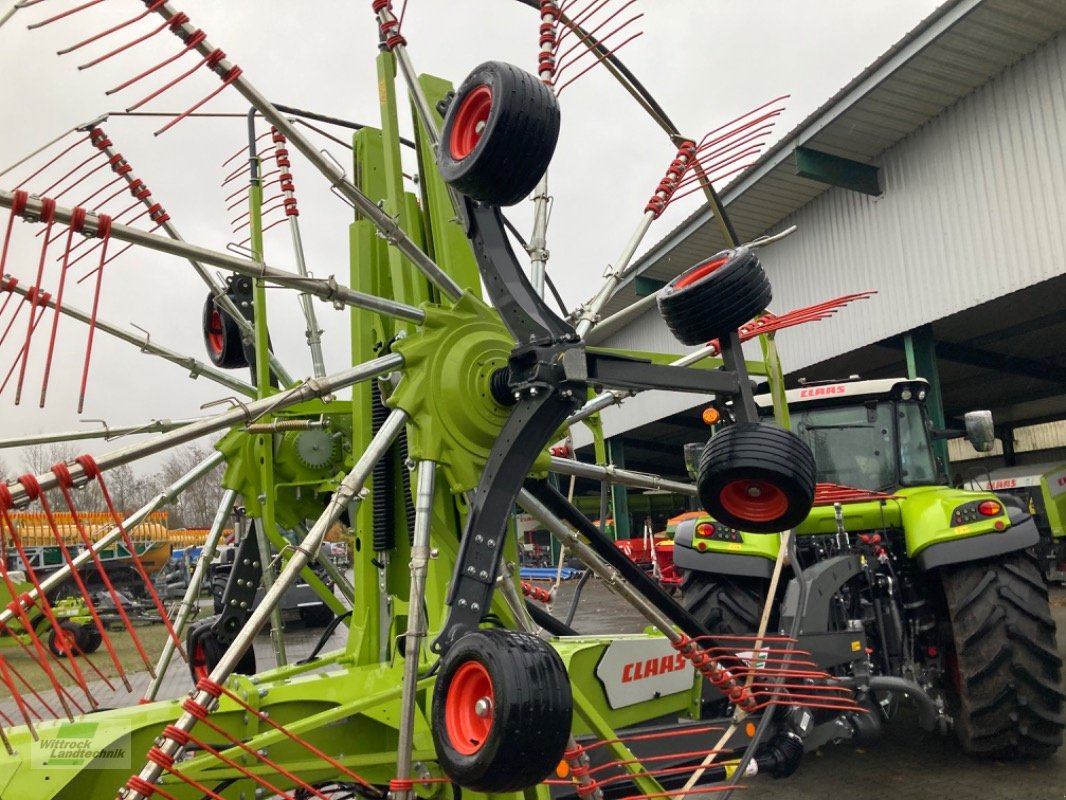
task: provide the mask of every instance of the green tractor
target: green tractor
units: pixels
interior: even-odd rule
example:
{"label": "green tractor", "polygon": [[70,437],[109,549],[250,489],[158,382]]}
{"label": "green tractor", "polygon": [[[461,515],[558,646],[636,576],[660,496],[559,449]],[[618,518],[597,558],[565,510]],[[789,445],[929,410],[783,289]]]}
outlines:
{"label": "green tractor", "polygon": [[[26,625],[31,626],[37,639],[46,643],[52,654],[58,657],[64,657],[68,655],[72,647],[82,654],[91,654],[101,646],[102,638],[94,626],[89,609],[83,599],[71,597],[51,602],[49,614],[45,614],[38,605],[27,610],[25,618],[16,617],[0,628],[0,648],[11,648],[20,647],[28,651],[34,643]],[[35,587],[16,571],[9,571],[7,582],[0,582],[0,606],[9,608],[16,597],[30,591]]]}
{"label": "green tractor", "polygon": [[[788,533],[754,533],[737,518],[784,503],[779,475],[793,468],[770,456],[732,451],[715,443],[725,438],[722,431],[711,438],[700,459],[698,483],[702,502],[711,514],[680,524],[675,540],[674,561],[683,572],[683,605],[715,634],[728,635],[757,630],[765,608],[770,627],[797,634],[802,648],[813,653],[818,664],[856,685],[872,713],[840,719],[839,725],[805,741],[807,751],[833,738],[868,745],[897,707],[888,694],[902,691],[918,703],[920,723],[927,727],[953,728],[965,752],[995,758],[1046,757],[1060,747],[1063,727],[1061,669],[1046,586],[1032,549],[1038,542],[1037,526],[1029,514],[989,492],[952,489],[934,447],[935,440],[964,434],[934,430],[924,401],[929,388],[926,381],[898,379],[808,385],[785,393],[792,428],[814,451],[818,489],[813,510]],[[986,411],[967,415],[966,435],[979,451],[991,448],[991,418]],[[774,565],[783,549],[796,578],[779,586]],[[761,411],[770,414],[770,399],[759,397]]]}

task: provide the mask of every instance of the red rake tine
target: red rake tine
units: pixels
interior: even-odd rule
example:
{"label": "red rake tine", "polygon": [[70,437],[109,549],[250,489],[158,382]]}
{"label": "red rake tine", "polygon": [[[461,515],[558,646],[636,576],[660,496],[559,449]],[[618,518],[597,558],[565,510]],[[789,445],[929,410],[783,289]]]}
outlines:
{"label": "red rake tine", "polygon": [[0,680],[8,689],[17,706],[25,724],[36,742],[39,738],[30,718],[29,708],[22,697],[11,677],[7,660],[2,656],[0,656]]}
{"label": "red rake tine", "polygon": [[[45,616],[53,629],[59,630],[60,626],[28,556],[25,550],[7,511],[7,505],[0,505],[0,519],[7,528],[7,532],[18,553],[22,563],[25,567],[26,574],[37,593],[37,599]],[[72,667],[75,673],[74,678],[86,696],[87,700],[92,708],[96,708],[98,704],[91,692],[76,659],[71,658]],[[7,491],[7,485],[2,484],[4,491],[4,495]],[[8,500],[11,495],[7,494]]]}
{"label": "red rake tine", "polygon": [[[0,394],[2,394],[18,366],[25,355],[26,351],[26,346],[24,342],[20,348],[0,387]],[[31,330],[31,335],[36,329],[44,316],[45,309],[43,307],[34,319],[31,312],[32,323]],[[42,302],[46,303],[50,296],[48,293],[41,293]]]}
{"label": "red rake tine", "polygon": [[[65,55],[77,50],[89,44],[105,37],[139,21],[146,18],[161,7],[167,0],[154,0],[145,11],[138,15],[114,26],[100,33],[96,34],[69,47],[57,51],[57,55]],[[159,29],[160,31],[167,26],[165,22]]]}
{"label": "red rake tine", "polygon": [[114,665],[127,691],[133,692],[121,661],[117,655],[98,610],[90,595],[67,547],[63,536],[60,532],[49,503],[37,484],[35,477],[28,474],[20,477],[19,481],[27,491],[28,496],[39,501],[46,517],[54,538],[60,550],[64,560],[89,610],[97,629],[100,633]]}
{"label": "red rake tine", "polygon": [[[72,522],[84,546],[88,552],[123,623],[129,632],[132,640],[151,677],[155,677],[154,668],[141,643],[126,612],[122,601],[108,575],[105,567],[92,540],[89,536],[74,505],[70,490],[73,486],[73,480],[65,464],[61,462],[51,468],[57,479],[58,486],[70,512]],[[126,682],[127,690],[131,691],[132,687]]]}
{"label": "red rake tine", "polygon": [[[36,658],[33,653],[15,632],[11,630],[9,626],[4,626],[15,639],[23,650],[40,663],[42,669],[59,698],[68,719],[72,719],[73,715],[63,696],[61,685],[53,672],[47,650],[36,633],[28,615],[18,595],[7,570],[6,557],[0,565],[0,577],[13,600],[9,607],[14,606],[15,616],[37,651]],[[49,709],[53,716],[57,715]]]}
{"label": "red rake tine", "polygon": [[[149,595],[182,659],[187,661],[188,659],[164,606],[155,589],[154,584],[146,570],[134,543],[113,502],[103,478],[103,474],[91,456],[85,454],[75,459],[87,476],[95,475],[96,480],[109,511],[113,523],[119,529],[121,537],[134,563],[135,569],[144,582]],[[151,666],[148,671],[153,672]]]}
{"label": "red rake tine", "polygon": [[78,412],[82,414],[92,351],[102,285],[103,269],[106,264],[107,249],[110,238],[111,217],[105,215],[99,215],[99,222],[98,233],[103,240],[100,263],[96,271],[97,278],[94,290],[93,302],[91,310],[82,375],[79,389]]}
{"label": "red rake tine", "polygon": [[27,28],[31,30],[40,28],[70,16],[74,14],[103,2],[105,0],[91,0],[81,5],[41,21],[28,25]]}
{"label": "red rake tine", "polygon": [[[33,319],[37,306],[37,294],[31,301],[31,313],[29,317],[24,345],[20,354],[21,362],[15,393],[15,405],[19,405],[28,362],[32,336],[38,320]],[[45,239],[42,245],[35,286],[41,286],[44,268],[48,247],[49,234],[54,224],[54,216],[55,202],[50,198],[42,198],[42,219],[47,223]]]}

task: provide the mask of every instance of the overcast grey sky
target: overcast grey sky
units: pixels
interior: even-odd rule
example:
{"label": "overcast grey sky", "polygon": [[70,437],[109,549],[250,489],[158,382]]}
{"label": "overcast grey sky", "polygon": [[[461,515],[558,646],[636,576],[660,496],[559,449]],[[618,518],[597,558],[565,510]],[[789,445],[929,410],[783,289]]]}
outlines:
{"label": "overcast grey sky", "polygon": [[[938,0],[636,0],[623,14],[641,13],[642,36],[619,53],[686,135],[695,137],[775,96],[791,94],[772,139],[786,133],[936,8]],[[675,150],[663,134],[607,74],[598,68],[567,89],[562,97],[563,129],[549,183],[555,201],[549,233],[550,271],[571,306],[585,299],[598,287],[604,266],[617,258]],[[270,100],[374,125],[377,119],[376,32],[369,1],[181,0],[177,4]],[[110,99],[103,92],[175,52],[177,41],[167,33],[95,68],[79,72],[75,66],[133,37],[123,33],[61,58],[55,51],[141,12],[136,0],[113,0],[36,32],[25,25],[76,5],[72,0],[51,0],[18,13],[0,32],[0,108],[0,170],[55,136],[104,112],[120,110],[176,73],[175,66]],[[244,143],[244,121],[189,119],[158,138],[151,135],[161,120],[112,117],[104,127],[189,241],[219,250],[233,240],[223,199],[221,163]],[[410,0],[403,28],[416,69],[458,82],[485,59],[506,60],[532,70],[536,64],[538,14],[512,0]],[[132,250],[107,267],[100,317],[149,329],[154,340],[203,359],[199,320],[205,292],[184,261]],[[99,335],[83,419],[105,419],[113,425],[199,415],[199,405],[230,393],[203,379],[191,382],[180,370]],[[81,427],[75,411],[85,330],[64,319],[46,409],[37,408],[45,338],[35,338],[22,405],[14,409],[12,384],[0,396],[0,437]],[[329,194],[322,180],[297,156],[293,167],[310,270],[318,276],[347,275],[347,206]],[[271,292],[271,328],[278,353],[295,376],[311,373],[294,299]],[[20,225],[5,271],[30,282],[37,270],[39,243],[29,225]],[[150,110],[180,111],[219,83],[204,72],[149,104]],[[327,331],[327,369],[347,367],[343,315],[321,304],[318,311]],[[667,234],[699,202],[693,198],[664,214],[644,242],[646,248]],[[290,269],[294,261],[281,228],[267,243],[267,262]],[[22,342],[26,312],[0,350],[0,382]],[[203,110],[244,112],[247,108],[236,92],[227,89]],[[87,308],[91,282],[68,289],[68,301]],[[528,232],[528,202],[509,213]],[[19,169],[0,178],[0,188],[11,189],[22,177]],[[89,442],[79,448],[98,453],[117,446]],[[347,166],[345,148],[322,141]],[[0,450],[0,458],[15,468],[18,454]],[[11,314],[0,317],[0,333]]]}

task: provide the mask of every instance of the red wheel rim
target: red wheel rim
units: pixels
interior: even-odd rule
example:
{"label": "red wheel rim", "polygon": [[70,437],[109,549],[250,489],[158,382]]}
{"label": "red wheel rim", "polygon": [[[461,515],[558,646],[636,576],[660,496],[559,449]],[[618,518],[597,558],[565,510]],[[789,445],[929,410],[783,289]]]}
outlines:
{"label": "red wheel rim", "polygon": [[215,354],[222,354],[224,347],[224,341],[223,337],[224,327],[223,319],[220,311],[216,308],[212,308],[207,333],[207,343],[211,350]]}
{"label": "red wheel rim", "polygon": [[492,106],[493,93],[488,85],[479,85],[465,97],[457,110],[449,139],[449,148],[452,156],[457,159],[463,159],[471,153],[480,141],[484,127],[489,117]]}
{"label": "red wheel rim", "polygon": [[454,749],[462,755],[472,755],[478,752],[485,743],[492,727],[495,702],[491,677],[483,665],[473,660],[463,664],[456,672],[447,691],[445,706],[445,725],[448,737]]}
{"label": "red wheel rim", "polygon": [[681,289],[694,283],[717,270],[729,261],[729,256],[714,259],[694,268],[691,272],[680,277],[674,285],[674,289]]}
{"label": "red wheel rim", "polygon": [[70,656],[74,649],[74,637],[63,628],[60,627],[53,630],[53,641],[55,649],[62,654]]}
{"label": "red wheel rim", "polygon": [[197,679],[200,679],[209,677],[209,672],[206,661],[207,661],[205,647],[201,641],[197,641],[194,646],[191,656],[191,663],[192,671]]}
{"label": "red wheel rim", "polygon": [[723,508],[738,519],[756,522],[770,522],[783,516],[788,510],[788,499],[782,490],[769,482],[756,479],[739,479],[726,484],[721,491],[719,498]]}

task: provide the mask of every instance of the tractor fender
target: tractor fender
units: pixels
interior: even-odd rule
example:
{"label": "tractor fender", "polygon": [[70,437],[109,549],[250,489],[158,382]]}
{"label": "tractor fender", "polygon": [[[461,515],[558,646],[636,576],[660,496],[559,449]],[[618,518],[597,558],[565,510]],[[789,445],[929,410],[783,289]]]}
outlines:
{"label": "tractor fender", "polygon": [[[770,579],[774,562],[763,555],[732,551],[726,552],[715,549],[697,550],[694,543],[696,525],[708,518],[685,520],[677,525],[674,540],[674,564],[677,568],[700,572]],[[770,538],[768,535],[760,535],[760,540]],[[700,545],[710,544],[701,540]]]}
{"label": "tractor fender", "polygon": [[950,564],[981,560],[1034,546],[1039,541],[1039,532],[1035,522],[1030,516],[1011,525],[1006,531],[986,533],[978,536],[933,544],[921,552],[916,558],[919,569],[924,571]]}

